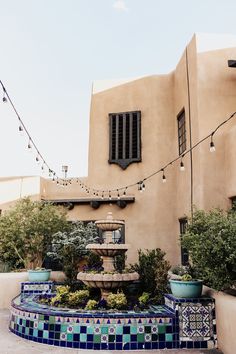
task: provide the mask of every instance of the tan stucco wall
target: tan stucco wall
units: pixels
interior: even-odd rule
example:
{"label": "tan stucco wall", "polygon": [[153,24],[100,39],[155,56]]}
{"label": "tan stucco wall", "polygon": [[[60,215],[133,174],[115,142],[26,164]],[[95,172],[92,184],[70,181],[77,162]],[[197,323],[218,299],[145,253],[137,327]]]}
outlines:
{"label": "tan stucco wall", "polygon": [[[9,309],[12,299],[17,296],[20,292],[21,282],[27,281],[28,279],[28,273],[26,272],[19,272],[15,273],[14,272],[10,273],[0,273],[0,309]],[[50,279],[56,281],[63,281],[65,278],[64,273],[60,272],[51,272],[51,276]]]}
{"label": "tan stucco wall", "polygon": [[[236,47],[207,51],[203,51],[199,41],[199,36],[194,36],[184,52],[175,70],[167,75],[155,75],[107,86],[107,90],[94,90],[91,99],[88,177],[84,178],[84,184],[96,189],[112,189],[137,182],[178,156],[177,115],[184,107],[186,116],[187,150],[190,146],[190,125],[193,145],[208,134],[221,122],[236,110],[236,69],[228,68],[226,60],[236,58]],[[126,241],[131,246],[128,252],[128,262],[134,262],[137,258],[137,249],[159,247],[166,251],[168,259],[174,264],[180,263],[179,229],[179,218],[190,215],[191,205],[191,174],[190,155],[184,156],[185,172],[179,172],[179,162],[172,165],[165,172],[167,184],[161,183],[161,173],[146,181],[146,189],[144,193],[138,192],[137,186],[128,189],[127,196],[135,196],[135,202],[122,209],[115,205],[102,205],[96,210],[87,205],[78,205],[67,214],[71,220],[97,220],[104,217],[111,210],[116,218],[124,220]],[[209,153],[209,140],[197,147],[193,152],[193,202],[197,207],[207,209],[214,207],[228,208],[230,204],[229,197],[236,195],[236,186],[234,182],[236,177],[236,158],[234,153],[236,132],[234,120],[218,131],[214,138],[216,149],[215,153]],[[109,153],[109,113],[130,111],[140,110],[142,115],[141,122],[142,162],[131,164],[125,171],[116,165],[108,163]],[[40,184],[40,196],[44,199],[72,199],[84,197],[91,198],[75,181],[65,189],[42,178]]]}
{"label": "tan stucco wall", "polygon": [[203,293],[210,296],[215,299],[216,313],[216,320],[217,336],[218,348],[221,349],[224,354],[232,354],[236,353],[236,338],[235,334],[236,312],[236,297],[226,294],[222,292],[217,292],[209,288],[204,287]]}

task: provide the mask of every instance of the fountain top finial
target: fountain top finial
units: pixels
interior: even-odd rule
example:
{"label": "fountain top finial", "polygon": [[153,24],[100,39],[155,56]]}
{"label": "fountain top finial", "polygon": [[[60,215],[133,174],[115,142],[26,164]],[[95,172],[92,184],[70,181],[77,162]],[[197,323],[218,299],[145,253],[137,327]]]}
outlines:
{"label": "fountain top finial", "polygon": [[112,212],[108,212],[107,215],[106,219],[109,220],[113,220],[113,217]]}

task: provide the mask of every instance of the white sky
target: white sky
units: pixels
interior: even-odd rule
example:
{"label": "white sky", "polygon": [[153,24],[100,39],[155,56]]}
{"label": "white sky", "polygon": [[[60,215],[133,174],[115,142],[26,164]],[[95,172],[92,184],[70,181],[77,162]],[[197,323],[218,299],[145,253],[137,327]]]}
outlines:
{"label": "white sky", "polygon": [[[236,8],[236,0],[171,0],[167,1],[150,0],[0,0],[0,76],[32,137],[50,166],[60,174],[61,164],[69,165],[69,176],[83,176],[87,174],[87,159],[89,112],[92,84],[93,80],[128,78],[169,72],[175,67],[187,43],[195,32],[230,33],[236,34],[235,20]],[[9,104],[3,104],[0,100],[0,159],[0,176],[21,175],[36,175],[41,172],[35,161],[35,154],[27,152],[27,139],[19,135],[17,119]]]}

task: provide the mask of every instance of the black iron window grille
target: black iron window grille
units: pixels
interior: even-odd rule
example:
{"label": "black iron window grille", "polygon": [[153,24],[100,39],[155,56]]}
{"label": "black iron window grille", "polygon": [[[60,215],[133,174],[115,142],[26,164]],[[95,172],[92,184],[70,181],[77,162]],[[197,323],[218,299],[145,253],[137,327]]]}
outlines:
{"label": "black iron window grille", "polygon": [[109,159],[109,163],[113,163],[118,164],[121,168],[126,169],[128,165],[134,162],[141,162],[141,111],[134,111],[132,112],[116,113],[109,114],[110,132],[110,140]]}
{"label": "black iron window grille", "polygon": [[[189,256],[188,251],[184,248],[183,248],[181,244],[181,264],[184,266],[189,264]],[[188,223],[187,218],[182,218],[180,219],[179,220],[180,234],[180,238],[182,238],[186,231],[187,225]]]}
{"label": "black iron window grille", "polygon": [[186,129],[185,116],[185,112],[183,109],[177,117],[178,125],[178,141],[179,151],[179,155],[181,155],[185,152],[186,148]]}

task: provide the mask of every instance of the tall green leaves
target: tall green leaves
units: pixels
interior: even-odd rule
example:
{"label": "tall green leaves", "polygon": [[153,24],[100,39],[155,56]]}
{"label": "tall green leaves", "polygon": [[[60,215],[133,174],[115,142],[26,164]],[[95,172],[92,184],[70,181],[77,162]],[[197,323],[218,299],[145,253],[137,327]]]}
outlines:
{"label": "tall green leaves", "polygon": [[32,201],[28,198],[25,198],[18,201],[13,208],[3,214],[0,218],[0,260],[7,263],[14,268],[20,266],[29,269],[42,266],[42,263],[52,239],[53,234],[54,234],[60,230],[67,230],[69,226],[66,217],[65,211],[51,204],[38,201]]}
{"label": "tall green leaves", "polygon": [[167,292],[168,282],[168,270],[170,269],[170,265],[168,261],[164,259],[165,253],[161,249],[157,248],[157,249],[141,251],[143,250],[138,250],[138,262],[130,267],[134,270],[138,272],[140,277],[140,283],[141,291],[150,293],[153,298],[155,298],[155,302],[161,302],[163,298],[164,293]]}
{"label": "tall green leaves", "polygon": [[208,285],[217,290],[222,290],[228,288],[233,285],[236,279],[236,213],[233,211],[227,212],[217,209],[207,212],[200,210],[195,211],[192,222],[188,227],[186,233],[182,239],[182,244],[190,253],[193,272],[193,276],[200,278]]}

